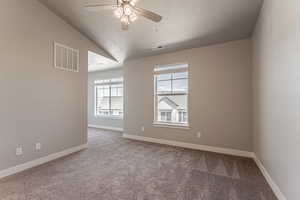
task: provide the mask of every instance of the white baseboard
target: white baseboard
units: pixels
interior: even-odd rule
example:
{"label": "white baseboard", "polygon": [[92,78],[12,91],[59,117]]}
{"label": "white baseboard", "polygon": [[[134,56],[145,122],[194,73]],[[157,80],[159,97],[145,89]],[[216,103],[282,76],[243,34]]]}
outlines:
{"label": "white baseboard", "polygon": [[0,179],[6,177],[23,171],[40,165],[56,159],[63,157],[68,155],[79,151],[87,148],[87,144],[83,144],[85,145],[82,145],[70,148],[57,153],[51,154],[47,156],[31,161],[13,167],[0,171]]}
{"label": "white baseboard", "polygon": [[279,200],[287,200],[287,199],[281,191],[277,184],[274,181],[266,169],[263,165],[261,161],[259,159],[255,154],[254,152],[253,154],[253,158],[257,165],[267,181],[270,186],[278,199]]}
{"label": "white baseboard", "polygon": [[277,196],[278,200],[287,200],[287,199],[283,194],[278,186],[273,180],[261,162],[258,158],[253,152],[243,151],[232,149],[216,147],[211,146],[194,144],[181,142],[167,140],[148,137],[133,135],[127,134],[123,134],[123,137],[129,139],[154,143],[163,144],[167,145],[180,147],[192,149],[207,151],[237,156],[253,158],[262,173],[276,196]]}
{"label": "white baseboard", "polygon": [[227,154],[237,156],[253,158],[253,153],[251,152],[238,150],[225,148],[216,147],[204,145],[194,144],[167,140],[141,136],[131,135],[127,134],[123,134],[123,136],[124,138],[136,140],[149,142],[174,146],[192,149],[207,151],[218,153]]}
{"label": "white baseboard", "polygon": [[[232,149],[216,147],[204,145],[195,144],[180,142],[154,138],[134,135],[127,134],[123,134],[123,137],[129,139],[148,142],[168,145],[192,149],[207,151],[225,154],[237,156],[253,158],[259,168],[266,179],[268,183],[279,200],[288,200],[281,191],[277,184],[273,180],[269,173],[255,154],[255,153],[251,152]],[[0,179],[26,170],[40,165],[56,159],[60,158],[87,148],[87,144],[73,147],[66,150],[43,157],[23,164],[19,165],[0,171]],[[89,127],[95,128],[99,128],[108,129],[102,127],[89,125]],[[117,131],[121,131],[119,128]]]}
{"label": "white baseboard", "polygon": [[123,128],[112,127],[108,126],[104,126],[96,125],[88,124],[88,127],[91,128],[95,128],[107,130],[118,131],[119,132],[123,132]]}

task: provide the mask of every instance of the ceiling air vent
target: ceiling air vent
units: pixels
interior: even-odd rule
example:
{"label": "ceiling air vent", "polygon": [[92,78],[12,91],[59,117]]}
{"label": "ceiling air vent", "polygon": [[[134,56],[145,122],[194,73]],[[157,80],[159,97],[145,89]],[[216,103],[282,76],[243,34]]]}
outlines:
{"label": "ceiling air vent", "polygon": [[54,64],[55,68],[62,70],[73,72],[79,72],[79,50],[71,48],[65,45],[60,44],[55,42],[54,45]]}

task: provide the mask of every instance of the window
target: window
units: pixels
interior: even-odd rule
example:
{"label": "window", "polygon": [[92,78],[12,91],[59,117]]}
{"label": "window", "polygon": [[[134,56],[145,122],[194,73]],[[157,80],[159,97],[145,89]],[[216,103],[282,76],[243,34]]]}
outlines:
{"label": "window", "polygon": [[179,122],[182,123],[187,123],[187,112],[185,111],[179,111]]}
{"label": "window", "polygon": [[171,116],[172,112],[170,111],[160,111],[160,121],[165,122],[171,122],[172,118]]}
{"label": "window", "polygon": [[188,64],[178,64],[180,65],[159,66],[154,69],[155,95],[155,115],[154,123],[164,124],[171,125],[188,125]]}
{"label": "window", "polygon": [[121,78],[116,78],[118,79],[99,80],[95,81],[95,115],[98,116],[123,117],[123,79]]}

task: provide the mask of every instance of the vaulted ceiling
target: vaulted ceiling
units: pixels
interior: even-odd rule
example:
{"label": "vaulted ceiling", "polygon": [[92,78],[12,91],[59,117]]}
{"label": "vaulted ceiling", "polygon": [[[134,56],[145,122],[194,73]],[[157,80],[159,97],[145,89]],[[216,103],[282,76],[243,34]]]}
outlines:
{"label": "vaulted ceiling", "polygon": [[[251,36],[262,4],[262,0],[139,0],[137,4],[138,6],[155,12],[163,16],[162,21],[158,24],[141,17],[136,21],[130,25],[129,31],[122,31],[119,19],[115,17],[112,10],[104,10],[97,12],[89,12],[83,8],[84,4],[89,3],[115,3],[117,0],[38,0],[54,12],[100,46],[121,63],[127,59],[158,54],[188,48],[204,46],[219,43],[247,38]],[[162,46],[162,49],[157,49],[158,46]]]}

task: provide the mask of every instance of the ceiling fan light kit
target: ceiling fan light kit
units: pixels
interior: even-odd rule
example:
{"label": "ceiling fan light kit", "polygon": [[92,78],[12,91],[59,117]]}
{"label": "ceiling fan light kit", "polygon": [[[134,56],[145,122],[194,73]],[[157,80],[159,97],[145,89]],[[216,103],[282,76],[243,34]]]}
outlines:
{"label": "ceiling fan light kit", "polygon": [[115,9],[114,13],[117,18],[121,18],[123,15],[123,11],[122,7],[117,7],[119,8]]}
{"label": "ceiling fan light kit", "polygon": [[136,13],[134,11],[130,4],[131,3],[123,3],[116,9],[115,9],[114,13],[116,16],[116,17],[120,19],[121,23],[124,23],[128,25],[131,23],[129,22],[134,22],[138,18]]}
{"label": "ceiling fan light kit", "polygon": [[160,22],[162,18],[161,16],[148,10],[136,7],[136,0],[118,0],[116,4],[109,5],[105,4],[101,4],[85,5],[85,8],[90,11],[96,11],[106,9],[114,9],[114,13],[116,17],[120,19],[121,24],[123,30],[128,30],[129,26],[129,24],[137,20],[139,15],[144,17],[155,22]]}

